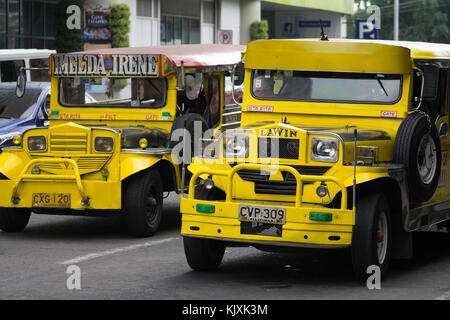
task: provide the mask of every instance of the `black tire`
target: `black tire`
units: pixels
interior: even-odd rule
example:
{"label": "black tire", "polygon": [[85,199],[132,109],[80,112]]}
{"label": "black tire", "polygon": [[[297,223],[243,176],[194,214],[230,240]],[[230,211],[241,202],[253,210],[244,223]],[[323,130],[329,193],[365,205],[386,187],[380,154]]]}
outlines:
{"label": "black tire", "polygon": [[[353,232],[351,251],[353,270],[357,279],[365,282],[370,274],[367,274],[367,268],[372,265],[379,266],[381,273],[381,277],[385,276],[388,270],[391,256],[392,241],[392,228],[390,210],[386,197],[381,192],[360,198],[357,202],[356,213],[356,221]],[[385,251],[384,258],[379,259],[377,246],[381,238],[378,234],[378,227],[382,211],[386,219],[387,239],[385,245]],[[382,239],[385,240],[386,235],[383,235]]]}
{"label": "black tire", "polygon": [[[424,202],[430,199],[436,191],[439,179],[441,166],[441,149],[439,137],[437,130],[434,124],[428,125],[427,117],[421,114],[413,114],[406,118],[401,124],[397,133],[394,148],[394,162],[404,164],[407,174],[407,179],[410,201],[416,203]],[[420,145],[423,138],[430,136],[435,146],[435,159],[430,160],[435,166],[434,174],[430,170],[430,177],[424,180],[419,171],[419,163],[425,161],[424,157],[420,151]]]}
{"label": "black tire", "polygon": [[31,213],[31,210],[26,208],[0,208],[0,229],[5,232],[19,232],[23,231],[26,227],[29,221]]}
{"label": "black tire", "polygon": [[133,177],[129,183],[126,191],[125,208],[124,212],[128,233],[137,237],[145,237],[153,235],[158,229],[162,218],[163,196],[163,187],[160,175],[156,170],[150,170],[149,172]]}
{"label": "black tire", "polygon": [[225,249],[225,244],[218,240],[199,238],[187,237],[183,237],[183,241],[185,254],[188,263],[191,268],[197,271],[212,271],[217,269],[220,265],[224,255]]}

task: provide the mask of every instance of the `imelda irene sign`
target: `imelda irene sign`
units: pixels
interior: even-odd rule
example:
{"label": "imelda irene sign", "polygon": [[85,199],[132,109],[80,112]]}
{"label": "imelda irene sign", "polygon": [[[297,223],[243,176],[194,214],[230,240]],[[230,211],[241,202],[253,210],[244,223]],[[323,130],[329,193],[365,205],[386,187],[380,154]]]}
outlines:
{"label": "imelda irene sign", "polygon": [[84,75],[109,76],[158,76],[159,72],[159,65],[161,58],[157,55],[134,55],[112,54],[108,55],[96,54],[57,54],[52,56],[52,64],[51,71],[54,76],[80,76]]}

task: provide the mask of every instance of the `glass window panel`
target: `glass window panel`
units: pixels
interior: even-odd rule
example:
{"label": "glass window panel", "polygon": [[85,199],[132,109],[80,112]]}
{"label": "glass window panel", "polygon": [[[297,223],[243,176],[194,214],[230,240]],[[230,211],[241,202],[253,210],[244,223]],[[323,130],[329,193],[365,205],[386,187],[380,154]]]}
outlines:
{"label": "glass window panel", "polygon": [[182,18],[176,17],[174,17],[174,44],[182,44]]}
{"label": "glass window panel", "polygon": [[206,1],[204,1],[203,4],[203,23],[214,24],[215,22],[215,7],[214,2]]}
{"label": "glass window panel", "polygon": [[137,16],[152,17],[152,0],[137,0],[137,12],[136,14]]}
{"label": "glass window panel", "polygon": [[200,18],[200,4],[201,4],[200,0],[182,0],[184,1],[176,0],[161,0],[161,14],[169,15],[173,15]]}
{"label": "glass window panel", "polygon": [[32,33],[33,35],[42,36],[44,35],[44,14],[45,10],[44,3],[36,1],[33,1],[32,23]]}
{"label": "glass window panel", "polygon": [[6,33],[6,0],[0,0],[0,33]]}
{"label": "glass window panel", "polygon": [[30,0],[23,0],[22,2],[21,15],[20,25],[21,33],[24,35],[31,35],[32,33],[32,26],[33,28],[32,21],[32,1]]}
{"label": "glass window panel", "polygon": [[8,0],[8,32],[14,34],[19,32],[19,0]]}
{"label": "glass window panel", "polygon": [[199,44],[200,42],[200,20],[198,19],[190,19],[189,38],[189,43],[192,44]]}
{"label": "glass window panel", "polygon": [[53,3],[46,3],[45,6],[45,20],[46,18],[45,25],[45,35],[53,37],[54,36],[54,32],[53,28],[54,22],[55,9],[56,5]]}
{"label": "glass window panel", "polygon": [[24,60],[16,60],[12,61],[1,61],[0,64],[0,76],[1,82],[14,82],[17,80],[17,76],[21,67],[25,67],[25,63]]}

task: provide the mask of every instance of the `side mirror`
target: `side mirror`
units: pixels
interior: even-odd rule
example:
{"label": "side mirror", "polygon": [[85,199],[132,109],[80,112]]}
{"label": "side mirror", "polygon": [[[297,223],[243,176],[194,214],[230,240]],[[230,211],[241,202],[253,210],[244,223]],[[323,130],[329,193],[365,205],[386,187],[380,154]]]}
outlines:
{"label": "side mirror", "polygon": [[23,68],[20,68],[19,74],[17,78],[16,89],[16,96],[19,98],[23,97],[26,87],[26,77],[25,72]]}
{"label": "side mirror", "polygon": [[233,69],[233,79],[234,85],[239,86],[244,82],[244,71],[245,71],[243,62],[240,62],[236,64]]}
{"label": "side mirror", "polygon": [[196,85],[196,82],[194,76],[190,75],[186,75],[184,80],[185,90],[186,95],[187,99],[191,100],[195,100],[198,96]]}

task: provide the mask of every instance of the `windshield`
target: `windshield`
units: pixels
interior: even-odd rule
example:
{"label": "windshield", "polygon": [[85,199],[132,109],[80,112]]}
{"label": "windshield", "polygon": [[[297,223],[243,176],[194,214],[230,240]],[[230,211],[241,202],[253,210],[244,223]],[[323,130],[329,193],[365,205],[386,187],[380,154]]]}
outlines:
{"label": "windshield", "polygon": [[[155,108],[162,107],[165,103],[166,93],[166,83],[165,79],[159,78],[118,78],[84,77],[77,77],[71,78],[61,78],[60,83],[60,104],[67,106],[105,107],[132,107]],[[93,99],[86,99],[86,93],[93,97]]]}
{"label": "windshield", "polygon": [[0,119],[14,119],[25,118],[32,115],[39,96],[42,90],[32,89],[27,89],[23,97],[19,98],[16,96],[15,89],[11,88],[0,88]]}
{"label": "windshield", "polygon": [[370,103],[381,104],[388,104],[397,102],[400,98],[401,90],[401,75],[331,72],[288,71],[260,70],[254,70],[252,80],[252,93],[256,98],[272,100],[322,101]]}

